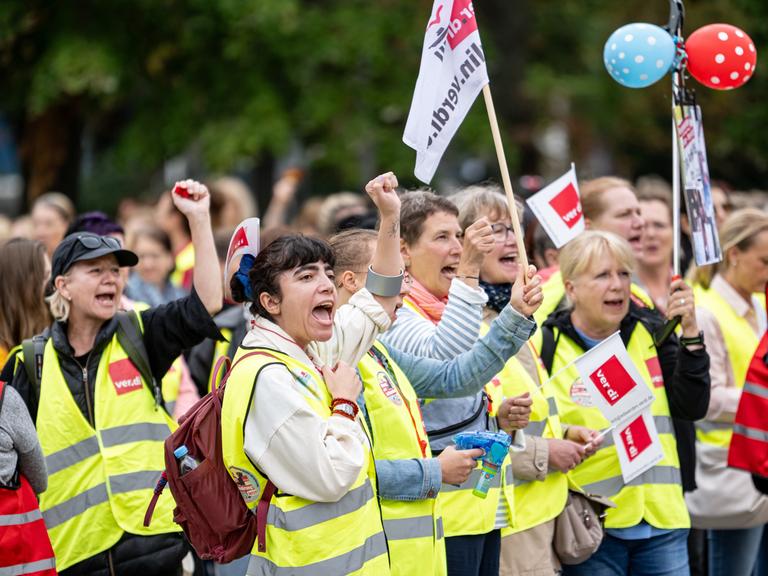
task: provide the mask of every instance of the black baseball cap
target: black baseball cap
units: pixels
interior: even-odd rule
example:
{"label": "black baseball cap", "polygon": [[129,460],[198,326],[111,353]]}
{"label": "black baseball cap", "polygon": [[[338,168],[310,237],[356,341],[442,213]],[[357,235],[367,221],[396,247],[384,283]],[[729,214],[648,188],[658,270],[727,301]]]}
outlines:
{"label": "black baseball cap", "polygon": [[134,252],[122,248],[118,240],[110,236],[102,236],[87,232],[78,232],[69,235],[58,245],[53,254],[52,265],[51,282],[68,271],[73,264],[80,261],[96,259],[106,255],[112,254],[116,257],[119,267],[133,266],[138,263],[138,257]]}

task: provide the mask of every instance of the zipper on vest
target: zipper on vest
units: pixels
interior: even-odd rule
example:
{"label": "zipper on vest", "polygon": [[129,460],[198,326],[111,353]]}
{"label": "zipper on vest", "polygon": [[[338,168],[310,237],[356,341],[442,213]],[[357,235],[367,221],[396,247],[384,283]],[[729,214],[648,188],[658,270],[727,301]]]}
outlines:
{"label": "zipper on vest", "polygon": [[86,358],[85,366],[80,365],[75,359],[75,361],[81,369],[84,389],[86,403],[87,413],[87,418],[91,426],[95,427],[92,404],[89,387],[87,366],[88,368],[88,361],[90,357],[90,352]]}

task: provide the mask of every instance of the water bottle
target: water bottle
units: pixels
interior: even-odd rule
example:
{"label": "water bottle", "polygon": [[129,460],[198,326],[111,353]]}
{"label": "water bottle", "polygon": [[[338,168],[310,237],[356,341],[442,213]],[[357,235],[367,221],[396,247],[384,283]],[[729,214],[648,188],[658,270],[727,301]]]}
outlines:
{"label": "water bottle", "polygon": [[182,476],[198,467],[198,462],[190,455],[186,446],[182,445],[174,451],[174,455],[179,462],[180,474]]}

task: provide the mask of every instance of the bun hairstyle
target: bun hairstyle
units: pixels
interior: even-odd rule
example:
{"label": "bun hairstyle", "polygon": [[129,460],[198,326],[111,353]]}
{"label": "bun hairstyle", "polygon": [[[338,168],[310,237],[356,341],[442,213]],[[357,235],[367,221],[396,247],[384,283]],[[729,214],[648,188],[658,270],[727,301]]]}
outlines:
{"label": "bun hairstyle", "polygon": [[335,258],[330,246],[323,240],[298,234],[289,234],[278,238],[262,249],[256,257],[247,255],[242,258],[239,269],[230,282],[232,297],[237,303],[250,303],[249,309],[252,314],[261,316],[272,321],[271,315],[264,309],[259,301],[259,295],[265,292],[279,299],[282,298],[278,278],[281,273],[297,267],[321,261],[333,267],[335,266]]}

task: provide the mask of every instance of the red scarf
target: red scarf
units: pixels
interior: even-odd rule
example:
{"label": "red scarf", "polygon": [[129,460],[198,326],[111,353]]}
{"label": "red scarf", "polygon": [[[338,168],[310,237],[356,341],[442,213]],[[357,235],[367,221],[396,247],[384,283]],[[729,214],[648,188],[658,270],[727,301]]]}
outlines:
{"label": "red scarf", "polygon": [[447,296],[443,298],[439,298],[434,295],[417,280],[413,277],[413,281],[408,298],[417,307],[434,323],[436,324],[440,321],[448,300]]}

